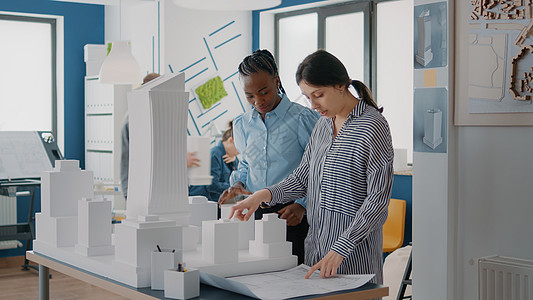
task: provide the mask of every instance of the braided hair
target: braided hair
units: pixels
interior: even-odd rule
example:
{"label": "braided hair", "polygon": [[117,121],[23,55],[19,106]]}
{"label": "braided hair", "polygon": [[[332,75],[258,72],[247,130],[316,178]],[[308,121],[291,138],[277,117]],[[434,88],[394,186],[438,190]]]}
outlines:
{"label": "braided hair", "polygon": [[[260,49],[255,51],[250,55],[244,58],[242,62],[239,64],[238,71],[241,76],[248,76],[257,72],[264,71],[274,77],[279,76],[277,66],[273,56],[268,50]],[[279,84],[279,91],[285,95],[285,92],[280,79]]]}
{"label": "braided hair", "polygon": [[353,86],[362,100],[369,105],[375,108],[380,112],[383,112],[383,107],[379,108],[373,98],[370,90],[363,82],[356,80],[351,80],[348,75],[346,68],[338,58],[324,50],[317,50],[317,51],[307,56],[298,67],[296,74],[296,80],[298,85],[302,80],[312,85],[319,86],[329,86],[342,85],[347,88],[351,85]]}

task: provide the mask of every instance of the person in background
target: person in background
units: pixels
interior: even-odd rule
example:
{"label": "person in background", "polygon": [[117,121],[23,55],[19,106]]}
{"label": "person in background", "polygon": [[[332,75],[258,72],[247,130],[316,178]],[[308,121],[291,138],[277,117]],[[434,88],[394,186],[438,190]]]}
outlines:
{"label": "person in background", "polygon": [[[306,242],[305,263],[311,267],[305,278],[309,277],[318,268],[322,277],[330,277],[336,274],[376,274],[371,281],[379,284],[383,283],[382,234],[383,225],[387,217],[393,178],[393,149],[389,126],[373,99],[368,88],[359,81],[350,79],[344,65],[333,55],[323,50],[319,50],[305,58],[298,68],[296,75],[297,82],[303,94],[310,100],[312,107],[322,115],[315,127],[300,164],[288,177],[279,183],[256,192],[245,200],[232,207],[231,216],[235,215],[239,220],[248,220],[261,203],[274,205],[307,196],[307,215],[310,226]],[[350,85],[358,92],[356,97],[349,89]]]}
{"label": "person in background", "polygon": [[[233,172],[230,179],[231,187],[222,193],[219,202],[221,204],[242,194],[250,194],[271,185],[279,182],[292,172],[299,164],[314,126],[320,116],[308,108],[290,101],[285,92],[281,83],[276,63],[271,53],[266,50],[258,50],[243,59],[238,68],[246,99],[252,105],[253,109],[237,117],[234,121],[234,130],[233,134],[235,145],[242,157],[237,170]],[[263,213],[269,213],[276,212],[287,224],[287,240],[291,242],[293,254],[298,256],[298,262],[302,264],[304,257],[304,241],[307,234],[308,224],[305,216],[306,200],[303,196],[286,203],[258,210],[255,219],[261,219]]]}
{"label": "person in background", "polygon": [[[127,200],[128,184],[129,160],[129,116],[126,112],[123,123],[121,131],[121,146],[120,169],[120,183],[122,192],[125,199]],[[200,161],[195,155],[194,153],[187,153],[187,168],[195,166],[199,166]],[[143,85],[150,81],[160,76],[159,74],[155,73],[148,73],[143,79]]]}
{"label": "person in background", "polygon": [[212,148],[211,149],[211,176],[213,176],[211,185],[189,186],[189,196],[197,196],[199,195],[207,197],[209,201],[213,201],[217,202],[222,192],[230,187],[229,180],[232,171],[237,169],[238,162],[237,157],[238,153],[234,143],[232,134],[233,132],[232,123],[230,120],[229,127],[222,135],[222,141]]}

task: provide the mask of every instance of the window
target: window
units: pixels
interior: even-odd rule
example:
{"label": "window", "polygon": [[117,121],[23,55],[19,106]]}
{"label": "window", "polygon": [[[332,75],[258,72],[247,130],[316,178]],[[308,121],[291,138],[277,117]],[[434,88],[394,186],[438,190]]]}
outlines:
{"label": "window", "polygon": [[36,130],[57,132],[57,123],[56,108],[57,104],[56,59],[56,19],[3,14],[0,14],[0,62],[2,69],[0,76],[0,131],[32,131]]}
{"label": "window", "polygon": [[279,64],[281,80],[290,99],[304,105],[309,105],[304,100],[299,89],[294,83],[294,75],[298,65],[307,55],[318,49],[326,49],[340,59],[346,67],[351,78],[363,81],[371,88],[379,105],[384,107],[384,114],[390,125],[394,148],[405,148],[408,153],[408,163],[412,163],[413,144],[412,140],[413,80],[413,0],[368,0],[366,1],[354,1],[326,6],[308,8],[275,14],[275,26],[274,41],[276,58]]}
{"label": "window", "polygon": [[343,61],[351,77],[368,79],[370,67],[368,60],[370,53],[368,46],[370,36],[364,32],[369,29],[369,3],[351,3],[312,8],[276,14],[275,19],[276,28],[275,37],[275,53],[279,68],[280,76],[282,83],[288,82],[291,84],[283,84],[290,99],[304,105],[310,105],[303,98],[299,89],[294,83],[294,75],[298,65],[307,55],[319,49],[326,49]]}

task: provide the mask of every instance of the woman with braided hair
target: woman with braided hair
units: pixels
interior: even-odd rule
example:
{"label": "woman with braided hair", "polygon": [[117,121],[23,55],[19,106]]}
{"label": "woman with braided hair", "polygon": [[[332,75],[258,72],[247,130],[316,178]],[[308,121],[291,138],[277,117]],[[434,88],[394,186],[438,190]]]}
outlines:
{"label": "woman with braided hair", "polygon": [[[250,194],[271,185],[278,183],[291,173],[299,164],[313,129],[319,117],[317,113],[301,105],[290,101],[285,93],[278,74],[278,69],[272,54],[266,50],[255,50],[253,54],[244,58],[238,68],[242,85],[248,102],[252,105],[252,110],[242,114],[234,119],[233,130],[234,142],[237,149],[242,155],[238,168],[232,174],[230,178],[231,187],[222,193],[219,200],[220,204],[241,194]],[[307,221],[305,216],[306,206],[306,198],[302,198],[279,205],[259,209],[255,215],[256,219],[262,218],[262,213],[278,212],[279,217],[287,221],[287,240],[292,242],[293,254],[298,256],[299,263],[303,263],[304,255],[304,242],[308,229]]]}

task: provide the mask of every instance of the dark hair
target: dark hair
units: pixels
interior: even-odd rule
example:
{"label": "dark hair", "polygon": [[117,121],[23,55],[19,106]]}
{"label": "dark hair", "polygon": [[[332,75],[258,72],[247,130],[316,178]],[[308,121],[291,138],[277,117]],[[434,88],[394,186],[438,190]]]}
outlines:
{"label": "dark hair", "polygon": [[319,50],[307,56],[298,67],[296,74],[296,81],[298,85],[302,80],[312,85],[319,86],[328,86],[343,85],[347,88],[351,85],[355,88],[360,98],[369,105],[382,112],[384,108],[379,108],[373,98],[370,90],[363,82],[356,80],[351,80],[345,67],[339,59],[325,50]]}
{"label": "dark hair", "polygon": [[141,84],[145,84],[150,81],[160,76],[158,73],[151,73],[147,74],[143,79],[143,83]]}
{"label": "dark hair", "polygon": [[229,129],[228,129],[224,132],[222,136],[222,140],[223,142],[228,140],[231,136],[232,138],[232,128],[233,130],[232,123],[234,121],[229,121]]}
{"label": "dark hair", "polygon": [[[248,76],[252,74],[256,73],[260,71],[264,71],[275,77],[279,75],[277,66],[273,56],[268,50],[263,49],[263,50],[260,49],[255,51],[250,55],[244,58],[242,62],[239,65],[238,70],[241,76]],[[279,89],[284,95],[285,92],[280,79],[279,84]]]}

